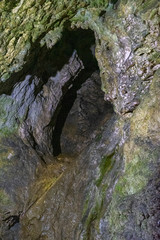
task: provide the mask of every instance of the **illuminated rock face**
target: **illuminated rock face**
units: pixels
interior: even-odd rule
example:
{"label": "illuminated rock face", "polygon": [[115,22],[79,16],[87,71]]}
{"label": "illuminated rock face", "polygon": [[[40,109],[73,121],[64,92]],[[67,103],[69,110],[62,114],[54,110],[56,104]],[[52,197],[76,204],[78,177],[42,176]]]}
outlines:
{"label": "illuminated rock face", "polygon": [[23,0],[9,2],[2,0],[0,4],[1,21],[0,30],[0,136],[0,239],[7,240],[47,240],[160,240],[160,183],[159,179],[160,139],[160,122],[159,118],[160,108],[160,85],[159,81],[160,73],[160,34],[159,30],[160,18],[160,6],[158,0],[129,0],[107,1],[96,0],[92,1],[84,0],[62,1],[29,1]]}

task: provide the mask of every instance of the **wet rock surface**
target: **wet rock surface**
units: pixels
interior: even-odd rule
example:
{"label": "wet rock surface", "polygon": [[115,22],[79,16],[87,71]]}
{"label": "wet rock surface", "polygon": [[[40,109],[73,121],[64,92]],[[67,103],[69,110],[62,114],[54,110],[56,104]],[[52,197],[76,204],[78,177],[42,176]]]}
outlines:
{"label": "wet rock surface", "polygon": [[160,83],[160,44],[159,40],[160,8],[158,0],[80,1],[16,1],[12,3],[2,0],[0,4],[0,12],[2,21],[0,39],[1,46],[0,53],[0,165],[0,240],[37,240],[41,239],[58,240],[160,240],[160,208],[159,204],[160,196],[159,174],[160,138],[160,122],[159,118],[160,106]]}
{"label": "wet rock surface", "polygon": [[[88,213],[91,209],[96,208],[96,204],[101,204],[95,213],[96,215],[101,208],[102,200],[100,195],[101,187],[97,187],[100,183],[98,182],[100,175],[98,166],[101,162],[103,157],[112,154],[118,141],[116,138],[118,133],[110,129],[106,129],[107,133],[111,133],[111,139],[107,139],[107,134],[99,141],[94,142],[88,147],[83,152],[77,159],[73,158],[67,170],[55,184],[55,185],[48,190],[46,194],[41,197],[26,213],[22,219],[21,237],[22,235],[26,239],[46,239],[44,238],[53,239],[78,239],[82,235],[88,236],[89,232],[89,224],[87,227],[87,221],[91,221],[94,219],[88,220]],[[110,176],[107,177],[108,188],[112,189],[112,183],[111,178],[113,171],[111,167],[113,164],[111,161],[109,168],[111,171]],[[63,156],[59,159],[66,161],[70,160],[70,156]],[[108,140],[108,148],[106,149],[102,140]],[[85,233],[82,229],[82,224],[86,224]],[[110,128],[113,122],[116,120],[112,119],[108,128]],[[119,159],[117,159],[116,165],[120,164]],[[63,224],[63,227],[59,228],[59,224]]]}

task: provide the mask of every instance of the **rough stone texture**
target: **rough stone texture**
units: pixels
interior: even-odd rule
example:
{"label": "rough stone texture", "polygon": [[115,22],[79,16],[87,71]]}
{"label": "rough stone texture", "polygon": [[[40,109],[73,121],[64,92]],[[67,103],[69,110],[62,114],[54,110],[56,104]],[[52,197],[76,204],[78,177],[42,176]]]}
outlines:
{"label": "rough stone texture", "polygon": [[[160,240],[160,184],[159,180],[160,142],[160,122],[159,117],[160,85],[159,81],[160,75],[160,4],[158,0],[124,0],[62,1],[10,1],[1,0],[0,5],[0,16],[2,23],[0,27],[0,73],[1,77],[0,84],[0,239],[7,240],[34,240],[38,239],[63,240]],[[95,120],[92,114],[88,119],[94,120],[95,124],[94,132],[90,129],[86,129],[90,142],[85,143],[86,136],[71,134],[68,138],[65,134],[69,120],[73,123],[77,122],[77,117],[72,115],[82,95],[85,102],[83,112],[86,117],[87,100],[93,99],[95,109],[105,109],[105,102],[99,99],[95,102],[96,97],[104,95],[99,92],[92,98],[99,87],[94,92],[90,86],[99,80],[97,75],[98,67],[94,57],[94,48],[96,58],[98,62],[105,100],[110,101],[113,105],[115,113],[110,117],[111,104],[108,111],[103,111],[103,117],[99,123],[98,114]],[[65,152],[65,137],[71,142],[67,144],[75,149],[71,152]],[[65,102],[69,103],[68,109],[61,115]],[[61,128],[56,128],[59,123],[63,116]],[[62,147],[62,154],[58,155],[60,151],[60,143]],[[72,99],[70,93],[75,90]],[[84,90],[87,85],[88,95]],[[85,127],[90,122],[86,120]],[[80,129],[84,127],[81,121]],[[89,30],[77,30],[81,28]],[[58,133],[56,129],[63,131]]]}

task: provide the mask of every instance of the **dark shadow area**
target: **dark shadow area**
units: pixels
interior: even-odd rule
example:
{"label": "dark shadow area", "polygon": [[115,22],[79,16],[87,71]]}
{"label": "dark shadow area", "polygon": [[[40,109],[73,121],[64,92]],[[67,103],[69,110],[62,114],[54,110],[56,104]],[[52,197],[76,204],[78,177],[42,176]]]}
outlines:
{"label": "dark shadow area", "polygon": [[[54,114],[53,118],[54,120],[56,115],[57,115],[53,133],[53,137],[52,141],[53,147],[53,152],[54,156],[60,155],[61,151],[60,140],[63,127],[65,123],[67,117],[77,97],[77,92],[81,87],[81,86],[91,75],[95,70],[98,70],[98,65],[94,55],[94,50],[95,40],[93,32],[90,30],[85,30],[79,29],[75,31],[65,31],[62,40],[57,44],[56,48],[57,53],[60,57],[60,61],[56,67],[61,68],[66,62],[68,57],[76,50],[78,57],[82,60],[84,67],[72,83],[67,83],[63,88],[64,96],[57,109],[58,109]],[[69,87],[70,84],[72,85]]]}
{"label": "dark shadow area", "polygon": [[55,127],[53,133],[53,142],[52,140],[53,146],[53,153],[55,157],[61,153],[61,146],[60,141],[61,135],[63,128],[64,125],[68,115],[72,107],[77,96],[77,91],[80,87],[80,82],[79,82],[74,83],[72,87],[68,90],[63,99],[61,103],[61,109],[59,113],[57,118]]}
{"label": "dark shadow area", "polygon": [[111,2],[110,0],[111,4],[115,4],[120,0],[111,0]]}
{"label": "dark shadow area", "polygon": [[[78,75],[73,81],[69,81],[63,88],[64,95],[57,108],[53,117],[53,121],[50,123],[53,127],[53,136],[52,140],[53,150],[53,155],[57,156],[63,152],[61,148],[61,137],[64,126],[67,118],[77,98],[77,93],[81,88],[88,78],[89,79],[94,72],[98,73],[97,77],[99,82],[98,85],[92,86],[94,92],[93,93],[94,96],[91,96],[91,99],[88,99],[88,103],[84,103],[87,105],[85,112],[81,111],[77,115],[86,115],[85,118],[87,118],[87,124],[90,129],[94,124],[91,123],[99,120],[96,118],[102,118],[102,114],[103,115],[108,111],[112,112],[113,109],[110,103],[105,103],[103,99],[103,94],[101,90],[101,84],[98,65],[94,55],[95,38],[93,32],[89,30],[84,30],[80,29],[75,31],[65,31],[62,40],[56,45],[57,49],[55,50],[60,57],[60,61],[57,66],[57,68],[61,68],[63,64],[65,64],[68,56],[76,50],[79,58],[82,60],[84,67]],[[79,129],[78,125],[80,125],[79,120],[75,119],[77,126],[76,132],[77,130],[83,134],[83,131]],[[96,106],[95,100],[99,105],[102,105],[106,104],[102,111],[100,106]],[[98,91],[101,91],[100,96],[94,88],[98,88]],[[99,95],[96,97],[100,97],[100,103],[98,98],[96,99],[95,95]],[[72,145],[72,141],[65,144]],[[90,89],[90,84],[89,82],[87,88]],[[88,94],[93,94],[88,91]],[[71,133],[73,128],[71,126]],[[82,96],[78,98],[84,98]],[[70,141],[69,137],[67,141]],[[104,109],[104,114],[102,113]],[[82,105],[82,103],[78,103]]]}
{"label": "dark shadow area", "polygon": [[18,215],[12,215],[14,216],[10,216],[3,220],[4,221],[7,223],[8,227],[8,229],[11,229],[15,224],[19,223],[20,216]]}

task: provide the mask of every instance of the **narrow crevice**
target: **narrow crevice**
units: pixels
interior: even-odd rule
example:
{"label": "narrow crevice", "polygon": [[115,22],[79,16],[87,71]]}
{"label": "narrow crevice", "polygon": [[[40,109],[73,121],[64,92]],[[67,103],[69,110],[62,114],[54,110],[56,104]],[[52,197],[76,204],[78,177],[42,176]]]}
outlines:
{"label": "narrow crevice", "polygon": [[8,227],[8,229],[11,229],[15,224],[19,223],[20,219],[20,215],[12,215],[10,216],[3,220],[3,221],[7,223]]}

